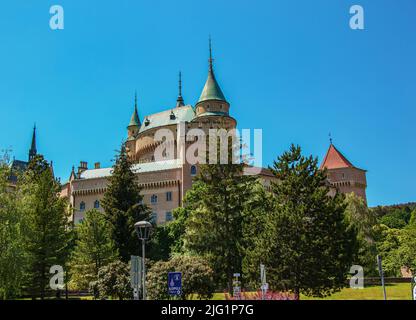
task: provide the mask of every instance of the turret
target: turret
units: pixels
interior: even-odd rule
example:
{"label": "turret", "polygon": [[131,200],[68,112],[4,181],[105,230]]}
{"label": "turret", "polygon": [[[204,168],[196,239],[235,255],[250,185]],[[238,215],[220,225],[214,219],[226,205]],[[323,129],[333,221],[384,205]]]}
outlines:
{"label": "turret", "polygon": [[196,115],[198,116],[202,115],[207,112],[210,112],[227,115],[229,114],[229,105],[215,77],[213,66],[212,50],[211,43],[211,39],[209,39],[209,67],[208,76],[206,82],[199,99],[195,107]]}
{"label": "turret", "polygon": [[366,171],[356,167],[332,144],[332,140],[331,138],[329,148],[323,161],[321,164],[320,169],[326,169],[328,180],[332,186],[342,193],[349,193],[354,192],[358,196],[362,197],[366,202],[366,189],[367,185],[366,178]]}
{"label": "turret", "polygon": [[140,121],[137,108],[137,92],[135,95],[135,101],[134,110],[132,115],[128,127],[127,125],[128,133],[128,138],[132,138],[139,132],[141,124]]}

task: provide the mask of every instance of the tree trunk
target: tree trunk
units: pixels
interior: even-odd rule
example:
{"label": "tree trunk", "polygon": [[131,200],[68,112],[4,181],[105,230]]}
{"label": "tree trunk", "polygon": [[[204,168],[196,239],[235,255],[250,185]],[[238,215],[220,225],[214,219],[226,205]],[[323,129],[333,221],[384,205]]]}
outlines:
{"label": "tree trunk", "polygon": [[294,292],[295,296],[295,300],[299,301],[300,299],[300,291],[298,287],[295,287]]}

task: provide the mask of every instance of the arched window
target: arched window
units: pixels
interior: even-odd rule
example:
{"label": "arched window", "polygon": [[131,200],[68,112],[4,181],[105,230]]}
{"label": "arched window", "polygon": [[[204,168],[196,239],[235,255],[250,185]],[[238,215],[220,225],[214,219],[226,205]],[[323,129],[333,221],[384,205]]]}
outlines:
{"label": "arched window", "polygon": [[151,198],[151,202],[152,204],[156,204],[158,199],[157,200],[157,195],[152,195]]}
{"label": "arched window", "polygon": [[195,176],[197,173],[197,169],[195,165],[192,165],[190,169],[191,176]]}
{"label": "arched window", "polygon": [[83,200],[80,204],[80,209],[81,211],[85,210],[85,203]]}
{"label": "arched window", "polygon": [[100,207],[100,203],[99,200],[96,200],[94,203],[94,208],[98,209]]}

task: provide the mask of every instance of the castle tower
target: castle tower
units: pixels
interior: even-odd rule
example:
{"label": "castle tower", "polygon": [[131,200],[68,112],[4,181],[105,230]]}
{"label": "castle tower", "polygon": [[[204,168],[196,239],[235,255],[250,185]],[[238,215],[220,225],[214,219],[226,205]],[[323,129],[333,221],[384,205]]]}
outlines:
{"label": "castle tower", "polygon": [[29,157],[28,155],[29,162],[35,157],[37,153],[36,144],[36,125],[34,125],[32,138],[31,147],[29,150]]}
{"label": "castle tower", "polygon": [[215,77],[213,66],[212,50],[211,43],[211,39],[209,39],[209,67],[208,76],[205,85],[198,101],[195,107],[196,115],[199,116],[205,113],[221,113],[228,116],[229,112],[229,104],[226,100],[224,95]]}
{"label": "castle tower", "polygon": [[321,164],[320,169],[327,168],[328,179],[331,185],[337,189],[340,193],[349,193],[354,192],[356,195],[362,197],[367,203],[366,194],[366,189],[367,185],[366,178],[366,170],[355,167],[331,142],[329,148],[323,161]]}
{"label": "castle tower", "polygon": [[133,137],[137,134],[139,130],[141,125],[140,120],[138,115],[137,104],[137,93],[135,93],[135,101],[134,110],[129,123],[128,128],[127,126],[128,132],[128,138],[132,138]]}

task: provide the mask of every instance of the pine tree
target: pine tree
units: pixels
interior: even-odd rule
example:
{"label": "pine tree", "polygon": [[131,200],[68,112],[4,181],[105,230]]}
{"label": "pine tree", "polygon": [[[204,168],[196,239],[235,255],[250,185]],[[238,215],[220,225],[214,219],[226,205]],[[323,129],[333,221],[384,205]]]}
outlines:
{"label": "pine tree", "polygon": [[244,250],[243,245],[243,232],[244,210],[246,202],[249,198],[253,188],[254,180],[253,176],[244,175],[244,163],[232,163],[230,148],[228,155],[228,164],[201,164],[199,171],[191,190],[187,192],[185,204],[190,213],[186,223],[186,232],[184,238],[184,246],[186,250],[204,257],[209,261],[214,272],[216,285],[227,289],[232,292],[233,273],[242,273],[242,262]]}
{"label": "pine tree", "polygon": [[329,190],[327,183],[326,172],[318,169],[316,158],[302,156],[300,147],[292,145],[289,151],[280,156],[271,169],[278,181],[272,185],[276,203],[276,210],[270,215],[264,235],[256,250],[261,253],[268,271],[267,278],[271,288],[292,290],[298,298],[301,291],[306,295],[325,296],[345,286],[346,277],[357,249],[356,236],[355,231],[349,227],[345,219],[345,205],[343,201],[344,197],[338,193],[333,197],[329,196]]}
{"label": "pine tree", "polygon": [[116,158],[112,175],[109,179],[109,183],[103,198],[102,203],[107,221],[109,221],[110,225],[111,235],[122,261],[127,263],[130,259],[130,256],[137,253],[139,248],[139,242],[134,229],[134,223],[138,221],[150,219],[150,212],[146,205],[143,204],[143,199],[139,185],[135,174],[132,170],[132,164],[128,156],[124,145],[123,144],[120,151]]}
{"label": "pine tree", "polygon": [[49,272],[52,265],[59,265],[64,267],[69,253],[69,247],[71,234],[70,231],[69,218],[66,199],[60,197],[60,184],[53,176],[51,168],[41,155],[38,155],[32,159],[25,174],[21,180],[19,188],[20,196],[20,205],[25,215],[26,227],[25,235],[26,247],[29,256],[28,269],[27,288],[33,297],[39,296],[42,300],[45,296],[51,275]]}
{"label": "pine tree", "polygon": [[86,216],[82,223],[76,226],[77,239],[75,248],[72,254],[71,264],[71,281],[77,289],[88,289],[91,282],[97,281],[98,273],[99,269],[111,262],[116,260],[118,255],[115,246],[114,242],[111,238],[109,224],[102,213],[94,209],[86,212]]}

